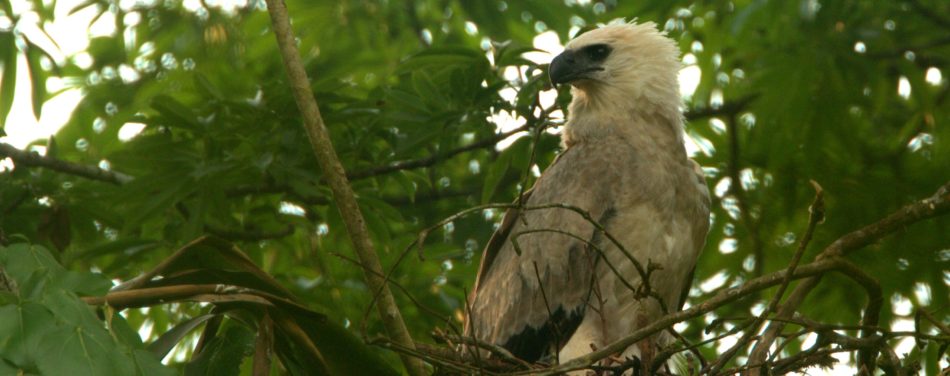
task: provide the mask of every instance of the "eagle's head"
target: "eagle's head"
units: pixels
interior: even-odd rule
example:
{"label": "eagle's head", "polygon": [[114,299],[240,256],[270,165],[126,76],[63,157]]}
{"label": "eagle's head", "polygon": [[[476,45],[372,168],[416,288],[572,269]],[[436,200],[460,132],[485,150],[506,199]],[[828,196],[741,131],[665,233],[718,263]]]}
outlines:
{"label": "eagle's head", "polygon": [[548,70],[553,84],[568,83],[572,85],[573,100],[571,106],[571,113],[590,111],[603,117],[605,112],[625,115],[631,110],[643,113],[651,113],[664,116],[672,112],[679,113],[681,99],[678,90],[677,75],[680,68],[679,51],[674,42],[659,31],[653,22],[640,24],[629,23],[604,26],[579,35],[565,46],[565,51],[553,59]]}

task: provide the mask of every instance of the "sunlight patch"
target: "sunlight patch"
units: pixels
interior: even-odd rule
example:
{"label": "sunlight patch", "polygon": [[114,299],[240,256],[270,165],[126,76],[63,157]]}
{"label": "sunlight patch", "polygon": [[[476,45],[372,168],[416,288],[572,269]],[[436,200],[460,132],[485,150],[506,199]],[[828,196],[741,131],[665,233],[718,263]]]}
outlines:
{"label": "sunlight patch", "polygon": [[691,98],[698,86],[701,79],[702,73],[701,69],[696,65],[687,65],[679,71],[678,75],[679,87],[679,91],[682,96],[687,99]]}
{"label": "sunlight patch", "polygon": [[911,95],[912,91],[911,85],[909,81],[906,76],[900,76],[898,84],[898,95],[904,99],[909,99],[910,95]]}
{"label": "sunlight patch", "polygon": [[719,271],[719,272],[707,279],[701,282],[700,288],[703,292],[708,293],[723,286],[727,280],[728,276],[725,271]]}
{"label": "sunlight patch", "polygon": [[855,43],[854,47],[854,51],[860,54],[862,54],[866,52],[866,44],[861,41],[859,41]]}
{"label": "sunlight patch", "polygon": [[279,213],[284,214],[302,217],[306,214],[304,210],[301,206],[285,201],[281,201],[280,204]]}
{"label": "sunlight patch", "polygon": [[127,142],[133,139],[141,133],[145,129],[146,125],[142,123],[132,122],[127,122],[121,127],[118,132],[118,139],[123,142]]}
{"label": "sunlight patch", "polygon": [[564,51],[564,48],[556,32],[550,30],[545,32],[541,33],[534,37],[533,42],[533,47],[542,51],[536,51],[528,52],[523,54],[524,58],[538,64],[547,64],[557,55]]}
{"label": "sunlight patch", "polygon": [[925,81],[930,84],[934,86],[939,86],[942,82],[942,72],[937,67],[931,67],[927,69],[925,77]]}

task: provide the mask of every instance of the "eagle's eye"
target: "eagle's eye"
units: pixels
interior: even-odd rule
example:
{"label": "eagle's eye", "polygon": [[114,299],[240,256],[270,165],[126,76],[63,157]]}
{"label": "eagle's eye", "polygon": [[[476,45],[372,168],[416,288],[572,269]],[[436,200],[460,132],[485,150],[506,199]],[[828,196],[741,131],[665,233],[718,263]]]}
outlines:
{"label": "eagle's eye", "polygon": [[599,62],[605,60],[609,55],[612,49],[606,44],[594,44],[596,45],[591,45],[584,48],[584,51],[587,55],[592,61]]}

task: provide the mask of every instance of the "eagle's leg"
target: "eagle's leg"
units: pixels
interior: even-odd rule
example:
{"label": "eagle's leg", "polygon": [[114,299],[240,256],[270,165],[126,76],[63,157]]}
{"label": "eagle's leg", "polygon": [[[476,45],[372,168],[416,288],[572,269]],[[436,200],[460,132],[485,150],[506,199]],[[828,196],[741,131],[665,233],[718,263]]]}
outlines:
{"label": "eagle's leg", "polygon": [[636,344],[640,351],[639,375],[650,375],[651,367],[655,354],[655,344],[652,337],[647,337]]}
{"label": "eagle's leg", "polygon": [[[654,336],[648,336],[648,337],[640,341],[636,344],[640,351],[640,367],[639,374],[644,375],[649,375],[655,354],[656,347],[655,345]],[[641,315],[637,315],[637,327],[641,328],[647,326],[649,323],[645,316]]]}

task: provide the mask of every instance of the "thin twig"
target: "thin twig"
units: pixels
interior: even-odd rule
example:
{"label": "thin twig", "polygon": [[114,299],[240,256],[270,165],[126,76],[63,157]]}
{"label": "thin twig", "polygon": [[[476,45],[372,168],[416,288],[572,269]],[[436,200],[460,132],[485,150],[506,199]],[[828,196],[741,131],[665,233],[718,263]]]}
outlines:
{"label": "thin twig", "polygon": [[561,337],[562,333],[550,307],[546,292],[544,288],[544,283],[542,279],[536,262],[532,262],[535,274],[546,310],[547,310],[548,316],[551,321],[553,328],[555,340],[555,362],[560,363],[559,353],[561,348]]}
{"label": "thin twig", "polygon": [[824,210],[823,188],[816,182],[812,179],[810,182],[815,191],[815,196],[813,201],[809,208],[810,215],[807,227],[802,237],[798,248],[793,256],[788,268],[789,274],[780,286],[767,308],[760,316],[765,317],[776,310],[781,299],[791,280],[790,276],[798,265],[810,242],[813,236],[816,226],[824,220],[825,208]]}
{"label": "thin twig", "polygon": [[486,365],[482,366],[480,361],[478,366],[474,366],[470,364],[470,359],[459,358],[455,352],[440,347],[434,348],[421,342],[416,349],[409,349],[401,346],[385,338],[377,338],[370,341],[370,344],[382,347],[403,355],[422,359],[431,364],[449,369],[465,375],[497,375],[498,373],[491,370],[502,370],[500,371],[515,369],[511,364],[505,363],[498,360],[493,361],[489,360],[485,361]]}
{"label": "thin twig", "polygon": [[[482,365],[481,352],[476,349],[472,347],[467,346],[463,346],[463,350],[468,350],[468,351],[474,360],[476,365]],[[475,319],[472,310],[472,306],[467,302],[467,297],[470,296],[468,291],[463,288],[463,296],[466,297],[465,310],[465,314],[469,319],[469,323]],[[478,338],[477,332],[477,328],[473,324],[471,327],[471,334],[472,338]]]}
{"label": "thin twig", "polygon": [[518,358],[505,348],[492,344],[477,340],[476,338],[464,336],[446,334],[442,334],[440,338],[449,341],[455,342],[466,345],[469,345],[487,350],[500,359],[513,364],[517,364],[527,369],[532,369],[532,364]]}
{"label": "thin twig", "polygon": [[621,282],[629,290],[636,296],[642,296],[641,289],[634,287],[616,267],[606,259],[606,255],[602,249],[592,242],[578,235],[561,230],[555,229],[532,229],[519,232],[511,236],[511,241],[516,253],[522,253],[521,247],[518,239],[524,235],[540,233],[553,233],[567,236],[582,242],[588,247],[594,250],[603,258],[612,272]]}
{"label": "thin twig", "polygon": [[[400,284],[390,280],[389,283],[396,287],[399,290],[418,308],[424,312],[429,314],[433,317],[445,323],[450,327],[454,328],[454,324],[449,317],[442,315],[435,310],[419,302],[409,291],[409,290]],[[359,261],[342,254],[335,252],[331,252],[331,255],[335,256],[356,266],[361,268],[363,267],[359,262]],[[365,324],[368,314],[372,311],[372,307],[370,305],[364,313],[362,333],[366,339]],[[367,273],[376,273],[375,271],[363,270]],[[381,272],[378,276],[382,277]]]}
{"label": "thin twig", "polygon": [[950,326],[938,320],[929,312],[923,309],[918,309],[916,312],[925,318],[930,322],[936,326],[942,332],[950,336]]}
{"label": "thin twig", "polygon": [[[759,334],[759,327],[770,314],[776,310],[781,299],[791,281],[791,277],[812,238],[815,228],[824,218],[824,209],[823,190],[818,183],[812,180],[811,184],[815,190],[815,197],[809,209],[810,214],[806,229],[793,256],[788,268],[789,274],[785,279],[762,313],[755,318],[750,330],[746,331],[737,343],[721,355],[717,361],[710,369],[710,374],[717,374],[740,349],[748,345],[755,335]],[[754,354],[750,357],[748,363],[761,363],[765,358],[765,353]]]}
{"label": "thin twig", "polygon": [[432,166],[439,162],[453,157],[456,155],[469,151],[491,147],[517,133],[528,130],[534,124],[526,124],[522,126],[509,131],[500,133],[493,136],[440,154],[418,159],[392,162],[387,165],[375,167],[347,174],[347,177],[352,180],[357,180],[390,173],[402,170],[414,169]]}

